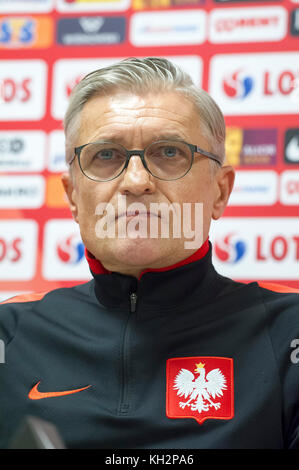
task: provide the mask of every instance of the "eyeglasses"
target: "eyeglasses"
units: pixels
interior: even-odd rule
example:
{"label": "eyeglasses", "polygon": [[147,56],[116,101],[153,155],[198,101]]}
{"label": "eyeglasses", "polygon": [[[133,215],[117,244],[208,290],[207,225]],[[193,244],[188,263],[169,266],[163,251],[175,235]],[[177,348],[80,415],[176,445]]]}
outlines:
{"label": "eyeglasses", "polygon": [[185,176],[191,168],[194,160],[194,153],[198,153],[215,161],[221,166],[221,158],[194,145],[182,141],[162,140],[152,143],[143,150],[128,150],[121,145],[115,143],[102,141],[90,143],[75,148],[73,157],[69,164],[70,166],[77,155],[80,168],[83,174],[89,179],[100,182],[110,181],[121,175],[124,170],[128,167],[129,161],[132,156],[139,156],[145,168],[150,174],[156,178],[169,181],[179,179]]}

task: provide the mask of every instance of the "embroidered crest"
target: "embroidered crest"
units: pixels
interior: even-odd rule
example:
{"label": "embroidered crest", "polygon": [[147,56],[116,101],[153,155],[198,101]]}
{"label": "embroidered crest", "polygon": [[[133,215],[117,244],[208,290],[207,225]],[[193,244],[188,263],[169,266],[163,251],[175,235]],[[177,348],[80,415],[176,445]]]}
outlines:
{"label": "embroidered crest", "polygon": [[231,419],[234,413],[233,390],[233,361],[231,358],[217,357],[186,357],[184,358],[172,358],[168,360],[166,369],[167,379],[166,404],[166,415],[170,418],[194,418],[200,425],[207,419]]}

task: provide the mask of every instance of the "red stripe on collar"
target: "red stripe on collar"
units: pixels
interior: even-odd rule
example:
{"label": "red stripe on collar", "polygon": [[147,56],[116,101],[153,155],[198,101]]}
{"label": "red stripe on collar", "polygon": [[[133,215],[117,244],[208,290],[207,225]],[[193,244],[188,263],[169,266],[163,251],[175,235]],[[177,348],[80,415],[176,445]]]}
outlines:
{"label": "red stripe on collar", "polygon": [[[207,253],[209,249],[209,243],[208,238],[199,249],[194,253],[185,259],[179,262],[166,267],[158,268],[148,268],[141,272],[139,279],[143,276],[142,275],[148,272],[161,272],[171,270],[199,260],[204,257]],[[94,274],[109,274],[112,272],[103,267],[101,262],[94,257],[91,252],[90,253],[85,246],[85,256],[91,270]]]}
{"label": "red stripe on collar", "polygon": [[96,259],[92,253],[88,251],[86,247],[85,248],[85,256],[91,270],[94,274],[110,274],[111,272],[106,269],[99,260]]}
{"label": "red stripe on collar", "polygon": [[209,245],[208,238],[199,249],[194,253],[185,259],[181,260],[181,261],[166,267],[159,268],[153,269],[149,268],[142,271],[139,277],[139,280],[142,276],[142,275],[148,272],[161,272],[171,270],[199,260],[204,257],[207,253],[209,249]]}

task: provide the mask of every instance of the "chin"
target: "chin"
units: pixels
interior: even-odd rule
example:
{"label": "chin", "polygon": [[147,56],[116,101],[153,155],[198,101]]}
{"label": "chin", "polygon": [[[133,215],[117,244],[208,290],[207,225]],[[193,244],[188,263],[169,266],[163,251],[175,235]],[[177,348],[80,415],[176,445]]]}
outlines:
{"label": "chin", "polygon": [[125,260],[126,263],[131,266],[135,265],[140,266],[144,266],[148,264],[159,260],[163,255],[163,251],[158,240],[153,240],[138,238],[134,239],[128,239],[120,241],[119,245],[115,251],[114,256],[116,256],[120,259]]}
{"label": "chin", "polygon": [[142,269],[150,267],[163,267],[163,259],[167,259],[167,255],[173,253],[173,249],[170,249],[169,239],[167,241],[169,246],[166,246],[165,241],[157,240],[144,239],[140,238],[132,239],[127,238],[122,240],[119,240],[108,248],[106,245],[105,253],[105,257],[107,260],[107,254],[110,253],[109,261],[116,265],[123,266],[140,268]]}

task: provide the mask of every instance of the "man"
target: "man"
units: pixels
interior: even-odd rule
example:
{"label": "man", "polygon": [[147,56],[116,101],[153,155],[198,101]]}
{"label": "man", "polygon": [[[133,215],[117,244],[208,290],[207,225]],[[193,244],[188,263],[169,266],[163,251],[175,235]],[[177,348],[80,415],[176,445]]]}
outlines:
{"label": "man", "polygon": [[11,299],[0,307],[1,337],[5,343],[6,362],[1,365],[0,409],[1,445],[6,446],[22,417],[32,415],[54,423],[68,448],[299,448],[298,426],[299,370],[294,340],[299,337],[298,294],[272,291],[253,283],[246,285],[221,276],[213,268],[208,237],[211,220],[222,216],[233,187],[234,172],[231,166],[223,166],[225,130],[223,117],[218,107],[208,94],[194,86],[190,78],[177,67],[164,59],[148,58],[126,60],[88,75],[74,89],[65,118],[66,157],[71,169],[62,179],[74,219],[79,225],[93,279],[85,284],[44,293]]}

